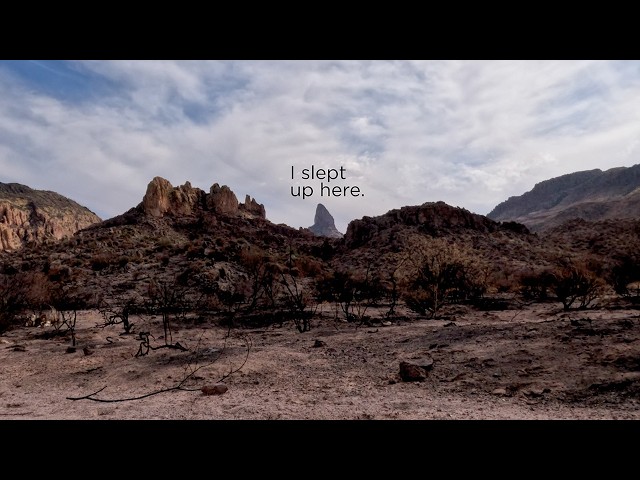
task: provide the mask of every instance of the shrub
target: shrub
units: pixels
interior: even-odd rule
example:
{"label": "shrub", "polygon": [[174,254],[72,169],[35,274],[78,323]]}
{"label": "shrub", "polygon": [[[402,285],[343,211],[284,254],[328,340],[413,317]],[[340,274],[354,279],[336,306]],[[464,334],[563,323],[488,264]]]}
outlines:
{"label": "shrub", "polygon": [[470,250],[454,244],[450,244],[442,239],[434,239],[427,237],[414,237],[411,241],[402,260],[404,264],[402,279],[401,296],[409,308],[423,315],[427,315],[433,318],[444,303],[458,303],[464,300],[478,298],[485,294],[488,269]]}
{"label": "shrub", "polygon": [[542,301],[547,300],[554,284],[555,278],[554,274],[549,269],[541,272],[524,274],[520,276],[520,292],[526,300],[531,300]]}
{"label": "shrub", "polygon": [[579,304],[577,308],[582,309],[586,308],[603,293],[603,281],[587,268],[583,263],[579,263],[572,260],[562,262],[553,274],[553,280],[552,289],[557,297],[562,303],[565,311],[569,310],[576,302]]}

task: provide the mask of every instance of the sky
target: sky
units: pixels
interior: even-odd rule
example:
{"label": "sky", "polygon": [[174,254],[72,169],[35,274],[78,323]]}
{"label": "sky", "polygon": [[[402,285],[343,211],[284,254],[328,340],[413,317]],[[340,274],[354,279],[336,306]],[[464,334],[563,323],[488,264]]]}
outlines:
{"label": "sky", "polygon": [[[540,181],[577,171],[635,165],[640,157],[640,61],[445,60],[395,61],[315,60],[163,61],[159,60],[65,61],[0,61],[0,183],[17,183],[66,195],[106,220],[140,204],[149,182],[157,175],[178,186],[187,182],[208,192],[213,183],[229,186],[243,203],[247,194],[265,206],[268,220],[297,228],[312,226],[317,204],[322,202],[334,217],[337,229],[344,233],[350,220],[383,214],[392,209],[440,200],[485,216],[501,202],[532,189]],[[303,170],[314,167],[314,178],[303,178]]]}

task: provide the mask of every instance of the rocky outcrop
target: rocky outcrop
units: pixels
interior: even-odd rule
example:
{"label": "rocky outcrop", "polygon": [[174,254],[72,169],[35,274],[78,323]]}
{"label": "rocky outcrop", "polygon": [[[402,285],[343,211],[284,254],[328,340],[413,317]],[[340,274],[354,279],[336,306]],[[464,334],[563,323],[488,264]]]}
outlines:
{"label": "rocky outcrop", "polygon": [[363,245],[380,233],[386,230],[390,230],[400,225],[416,227],[418,231],[432,235],[458,232],[464,230],[480,233],[489,233],[501,230],[517,231],[524,234],[529,233],[525,226],[512,222],[502,223],[494,221],[484,216],[472,213],[465,209],[451,206],[443,201],[426,203],[419,206],[408,206],[392,210],[381,216],[375,217],[364,217],[359,220],[354,220],[349,223],[344,239],[347,246],[356,247]]}
{"label": "rocky outcrop", "polygon": [[78,231],[101,221],[99,217],[86,208],[67,198],[54,192],[37,190],[18,184],[8,184],[0,183],[0,251],[12,251],[17,250],[28,244],[41,244],[51,240],[58,240],[71,236]]}
{"label": "rocky outcrop", "polygon": [[314,221],[314,225],[308,228],[317,236],[322,236],[332,238],[342,238],[343,234],[336,229],[333,216],[332,216],[323,204],[318,204],[316,210]]}
{"label": "rocky outcrop", "polygon": [[146,214],[156,217],[160,217],[170,210],[169,195],[173,188],[170,182],[160,177],[156,177],[148,184],[145,196],[143,197],[142,208]]}
{"label": "rocky outcrop", "polygon": [[210,189],[210,193],[206,200],[206,204],[209,209],[217,213],[232,215],[236,215],[239,209],[239,204],[237,198],[228,186],[224,185],[221,187],[215,182],[214,184]]}
{"label": "rocky outcrop", "polygon": [[240,205],[240,209],[246,212],[251,216],[262,218],[266,218],[266,212],[265,208],[263,204],[258,204],[255,199],[246,194],[245,203]]}
{"label": "rocky outcrop", "polygon": [[174,188],[169,181],[160,177],[156,177],[147,185],[147,190],[142,202],[141,207],[146,214],[155,217],[161,217],[168,213],[175,216],[188,215],[192,213],[202,201],[204,197],[204,192],[197,188],[193,188],[188,180],[184,185]]}
{"label": "rocky outcrop", "polygon": [[553,178],[536,184],[532,190],[520,196],[511,197],[494,208],[487,216],[492,219],[499,221],[511,220],[524,224],[534,231],[546,231],[567,221],[580,218],[589,221],[595,221],[618,218],[640,218],[640,164],[630,167],[620,167],[603,171],[599,169],[577,172]]}
{"label": "rocky outcrop", "polygon": [[217,182],[212,185],[208,194],[201,189],[192,187],[189,181],[178,187],[173,187],[169,181],[160,177],[155,177],[148,185],[146,193],[141,203],[138,207],[145,214],[154,217],[161,217],[166,216],[176,217],[194,215],[200,212],[207,211],[217,214],[229,216],[242,216],[250,218],[266,218],[266,213],[264,205],[258,203],[247,194],[244,204],[238,202],[237,198],[233,191],[226,185],[220,186]]}

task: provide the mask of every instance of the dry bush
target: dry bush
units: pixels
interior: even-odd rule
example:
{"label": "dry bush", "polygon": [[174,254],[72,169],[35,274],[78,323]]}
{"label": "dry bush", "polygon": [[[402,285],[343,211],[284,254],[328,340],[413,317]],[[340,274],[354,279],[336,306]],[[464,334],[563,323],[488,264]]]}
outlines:
{"label": "dry bush", "polygon": [[545,270],[520,274],[519,278],[520,292],[525,300],[544,301],[548,299],[551,293],[555,280],[555,276],[551,269],[545,269]]}
{"label": "dry bush", "polygon": [[258,308],[275,308],[279,296],[281,292],[279,278],[285,268],[278,264],[275,258],[257,247],[251,247],[242,250],[238,256],[238,261],[247,273],[247,278],[242,285],[237,285],[236,290],[247,298],[248,303],[247,310],[252,311]]}
{"label": "dry bush", "polygon": [[117,258],[111,254],[104,253],[98,254],[92,256],[90,263],[92,270],[97,271],[101,271],[110,267],[112,263],[117,262]]}
{"label": "dry bush", "polygon": [[369,323],[370,319],[367,315],[367,311],[372,307],[380,303],[386,292],[378,272],[373,266],[369,265],[365,272],[354,272],[338,270],[319,278],[315,281],[318,302],[328,301],[336,304],[336,312],[341,311],[344,315],[347,322]]}
{"label": "dry bush", "polygon": [[402,267],[399,272],[402,298],[410,309],[433,318],[444,303],[457,303],[462,301],[481,297],[485,293],[488,274],[488,268],[471,249],[455,244],[449,244],[445,239],[415,236],[410,239],[409,244],[401,258]]}
{"label": "dry bush", "polygon": [[632,290],[629,287],[633,284],[637,284],[640,280],[640,260],[636,255],[626,254],[617,259],[610,269],[607,275],[607,280],[617,294],[624,296],[632,296],[630,295],[640,296],[640,292],[637,288]]}
{"label": "dry bush", "polygon": [[13,275],[0,275],[0,333],[5,332],[18,322],[20,312],[26,308],[28,304],[28,296],[30,288],[30,278],[29,274],[20,273]]}
{"label": "dry bush", "polygon": [[553,282],[551,287],[559,301],[561,301],[565,311],[570,310],[573,305],[577,303],[577,308],[580,309],[588,308],[596,299],[602,295],[604,288],[604,281],[591,270],[590,270],[585,262],[572,259],[566,259],[560,261],[553,273]]}

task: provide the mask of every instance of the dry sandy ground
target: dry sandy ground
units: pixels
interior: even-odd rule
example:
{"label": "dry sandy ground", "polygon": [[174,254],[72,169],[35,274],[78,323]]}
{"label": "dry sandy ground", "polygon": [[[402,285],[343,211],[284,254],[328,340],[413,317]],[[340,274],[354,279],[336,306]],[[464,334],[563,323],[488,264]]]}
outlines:
{"label": "dry sandy ground", "polygon": [[[353,419],[640,419],[640,318],[636,309],[626,308],[563,313],[556,304],[540,304],[518,310],[476,312],[462,306],[452,310],[444,320],[400,320],[389,325],[358,326],[337,321],[328,315],[314,321],[312,331],[299,334],[292,324],[255,329],[224,329],[213,322],[173,324],[172,341],[186,347],[188,351],[161,348],[136,357],[141,341],[137,332],[152,332],[151,346],[163,346],[161,318],[134,317],[135,334],[123,335],[121,326],[99,327],[104,319],[95,311],[79,311],[76,326],[77,346],[71,353],[71,335],[52,335],[53,328],[19,327],[0,336],[0,415],[1,419],[94,420],[100,419],[247,420],[288,419],[338,420]],[[398,377],[400,361],[429,357],[434,361],[425,381],[407,382]],[[201,389],[221,382],[228,388],[223,394],[205,394]],[[98,392],[89,399],[70,400]]]}

